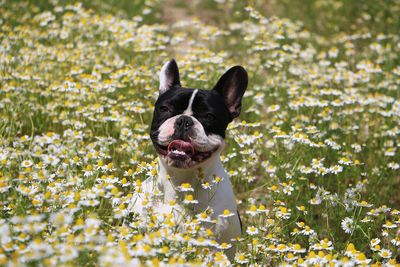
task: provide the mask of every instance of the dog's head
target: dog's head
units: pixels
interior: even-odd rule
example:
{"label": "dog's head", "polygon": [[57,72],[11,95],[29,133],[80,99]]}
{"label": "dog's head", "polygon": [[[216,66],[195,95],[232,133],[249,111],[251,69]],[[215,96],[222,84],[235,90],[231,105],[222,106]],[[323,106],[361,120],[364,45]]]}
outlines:
{"label": "dog's head", "polygon": [[181,87],[178,66],[173,58],[163,66],[160,73],[160,79],[159,96],[156,102],[150,134],[153,143],[160,158],[167,166],[177,168],[193,168],[198,167],[220,153],[223,147],[226,128],[231,121],[240,114],[242,97],[247,87],[248,80],[247,73],[243,67],[239,66],[231,67],[220,79],[212,90],[205,90]]}

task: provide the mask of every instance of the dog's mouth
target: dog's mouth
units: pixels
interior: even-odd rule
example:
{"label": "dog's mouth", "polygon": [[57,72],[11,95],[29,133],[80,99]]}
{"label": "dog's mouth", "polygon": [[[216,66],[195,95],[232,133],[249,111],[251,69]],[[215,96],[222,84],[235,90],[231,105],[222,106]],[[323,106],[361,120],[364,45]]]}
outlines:
{"label": "dog's mouth", "polygon": [[192,157],[195,153],[194,147],[191,143],[183,141],[184,140],[174,140],[168,145],[167,149],[168,153],[167,156],[174,159],[179,160],[185,160]]}
{"label": "dog's mouth", "polygon": [[180,168],[189,168],[194,166],[210,158],[213,153],[218,149],[218,147],[212,150],[208,151],[200,151],[196,150],[192,143],[182,140],[172,140],[167,146],[163,146],[159,144],[155,143],[156,150],[166,160],[169,165]]}

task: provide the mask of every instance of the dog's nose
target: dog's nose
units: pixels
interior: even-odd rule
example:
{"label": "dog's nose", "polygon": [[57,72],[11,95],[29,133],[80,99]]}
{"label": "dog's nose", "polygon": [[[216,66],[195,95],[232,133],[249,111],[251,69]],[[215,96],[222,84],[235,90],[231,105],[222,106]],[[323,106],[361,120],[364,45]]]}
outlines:
{"label": "dog's nose", "polygon": [[183,131],[188,131],[194,124],[193,119],[188,116],[182,115],[184,116],[180,116],[176,121],[176,125],[178,130]]}
{"label": "dog's nose", "polygon": [[183,115],[176,119],[175,123],[175,127],[174,136],[173,134],[174,139],[180,139],[185,141],[189,141],[189,137],[190,131],[194,123],[193,119],[191,117],[184,115]]}

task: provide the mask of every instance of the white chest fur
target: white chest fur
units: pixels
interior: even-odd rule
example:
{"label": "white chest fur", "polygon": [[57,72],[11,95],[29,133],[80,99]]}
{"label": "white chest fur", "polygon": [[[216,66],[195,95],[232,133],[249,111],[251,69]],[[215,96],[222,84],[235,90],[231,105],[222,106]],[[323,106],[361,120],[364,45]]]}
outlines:
{"label": "white chest fur", "polygon": [[[152,205],[156,212],[161,214],[175,214],[191,213],[190,215],[194,215],[202,212],[208,209],[212,209],[211,219],[216,221],[214,232],[219,243],[231,243],[231,239],[239,237],[241,233],[241,229],[240,220],[237,211],[237,206],[229,177],[223,167],[218,154],[204,165],[200,168],[186,170],[184,169],[168,168],[160,158],[159,162],[158,177],[154,180],[150,178],[143,182],[142,187],[143,194],[152,194],[155,190],[159,190],[163,195],[160,202]],[[142,204],[142,198],[138,195],[133,201],[133,210],[140,214],[144,212]],[[188,195],[192,195],[193,199],[196,203],[188,205],[183,203],[184,199]],[[186,191],[180,187],[184,184],[191,189]],[[231,257],[234,252],[234,248],[226,253]],[[228,211],[234,215],[231,216],[223,216]],[[172,201],[177,203],[173,206],[169,205]],[[178,210],[179,212],[174,213],[173,210]]]}

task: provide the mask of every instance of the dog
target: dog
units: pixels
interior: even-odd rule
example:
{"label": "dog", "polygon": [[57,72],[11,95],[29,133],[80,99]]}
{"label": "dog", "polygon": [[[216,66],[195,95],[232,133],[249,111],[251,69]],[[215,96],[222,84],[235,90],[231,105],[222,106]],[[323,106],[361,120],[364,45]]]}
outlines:
{"label": "dog", "polygon": [[[240,237],[242,226],[229,176],[222,166],[220,155],[225,145],[225,134],[228,124],[240,114],[242,99],[248,84],[248,76],[246,70],[240,66],[235,66],[231,68],[222,75],[212,90],[205,90],[190,88],[185,88],[181,86],[178,66],[175,60],[171,59],[162,68],[160,72],[159,96],[156,102],[151,126],[150,135],[153,144],[158,155],[158,177],[154,179],[149,178],[143,182],[140,190],[142,194],[151,194],[155,191],[162,192],[162,197],[160,203],[153,203],[152,208],[163,214],[173,213],[175,209],[183,209],[181,194],[179,188],[183,185],[190,189],[195,204],[190,212],[194,215],[207,210],[211,213],[211,219],[217,223],[214,232],[217,242],[230,244],[234,238]],[[136,198],[133,205],[133,210],[138,213],[143,212],[143,198]],[[235,252],[234,245],[226,253],[231,260]],[[203,185],[211,185],[211,189]],[[228,213],[232,216],[222,216]],[[169,205],[174,202],[178,205]]]}

